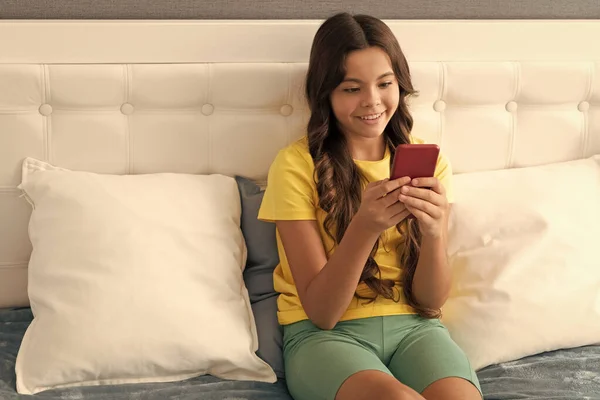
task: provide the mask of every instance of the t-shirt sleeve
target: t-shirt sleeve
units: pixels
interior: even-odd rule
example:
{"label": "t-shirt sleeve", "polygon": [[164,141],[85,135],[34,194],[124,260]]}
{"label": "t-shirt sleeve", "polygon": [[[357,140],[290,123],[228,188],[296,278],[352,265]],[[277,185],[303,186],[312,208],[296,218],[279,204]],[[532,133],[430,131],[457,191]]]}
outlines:
{"label": "t-shirt sleeve", "polygon": [[451,164],[448,158],[442,153],[440,153],[437,164],[435,172],[435,176],[445,188],[447,200],[450,204],[454,202],[454,193],[453,176],[453,172]]}
{"label": "t-shirt sleeve", "polygon": [[316,214],[315,193],[316,189],[313,177],[314,167],[295,147],[288,147],[279,152],[269,169],[267,185],[258,215],[259,220],[270,222],[278,220],[316,220]]}

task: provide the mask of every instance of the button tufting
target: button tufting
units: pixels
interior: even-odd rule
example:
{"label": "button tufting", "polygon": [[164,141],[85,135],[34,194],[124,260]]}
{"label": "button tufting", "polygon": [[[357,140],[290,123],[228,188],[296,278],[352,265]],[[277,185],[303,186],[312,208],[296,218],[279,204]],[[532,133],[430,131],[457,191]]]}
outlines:
{"label": "button tufting", "polygon": [[434,102],[433,107],[435,111],[440,112],[444,111],[446,108],[446,102],[442,100],[438,100]]}
{"label": "button tufting", "polygon": [[514,101],[509,101],[506,105],[505,107],[506,111],[511,112],[513,112],[517,111],[518,107],[517,103]]}
{"label": "button tufting", "polygon": [[590,106],[589,102],[585,101],[581,101],[578,106],[578,110],[582,112],[589,110]]}
{"label": "button tufting", "polygon": [[206,103],[208,104],[204,104],[201,109],[202,114],[207,116],[212,114],[214,111],[214,107],[212,104]]}
{"label": "button tufting", "polygon": [[39,108],[39,113],[44,116],[49,116],[53,111],[52,106],[49,104],[42,104]]}
{"label": "button tufting", "polygon": [[124,103],[123,105],[122,103],[121,110],[122,114],[127,115],[129,115],[133,114],[134,110],[134,108],[132,104],[128,103]]}
{"label": "button tufting", "polygon": [[281,115],[286,116],[290,116],[293,112],[293,107],[287,103],[280,108],[280,111]]}

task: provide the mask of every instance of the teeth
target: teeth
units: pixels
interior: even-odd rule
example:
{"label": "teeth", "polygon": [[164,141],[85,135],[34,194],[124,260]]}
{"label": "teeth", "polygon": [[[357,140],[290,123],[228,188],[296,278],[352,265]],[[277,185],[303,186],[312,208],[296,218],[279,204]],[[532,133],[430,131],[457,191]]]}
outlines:
{"label": "teeth", "polygon": [[380,117],[382,113],[378,113],[380,114],[368,115],[370,116],[361,117],[361,119],[366,120],[372,120],[376,119]]}

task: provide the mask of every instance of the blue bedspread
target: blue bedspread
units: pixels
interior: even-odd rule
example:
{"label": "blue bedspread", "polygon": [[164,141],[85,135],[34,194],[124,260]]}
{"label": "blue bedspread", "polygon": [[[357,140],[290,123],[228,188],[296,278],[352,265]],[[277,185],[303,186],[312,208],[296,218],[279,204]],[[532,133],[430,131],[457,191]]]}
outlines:
{"label": "blue bedspread", "polygon": [[[131,400],[136,399],[161,400],[172,399],[231,400],[292,400],[287,391],[284,380],[274,384],[269,384],[254,382],[226,381],[210,376],[199,377],[181,382],[88,387],[45,391],[35,396],[18,396],[15,390],[15,360],[22,337],[32,318],[31,311],[26,309],[7,311],[0,311],[0,399],[7,400],[33,398],[72,400],[84,399],[103,400]],[[477,372],[486,400],[514,400],[518,399],[555,400],[600,400],[600,346],[589,346],[540,354],[515,361],[491,366]]]}

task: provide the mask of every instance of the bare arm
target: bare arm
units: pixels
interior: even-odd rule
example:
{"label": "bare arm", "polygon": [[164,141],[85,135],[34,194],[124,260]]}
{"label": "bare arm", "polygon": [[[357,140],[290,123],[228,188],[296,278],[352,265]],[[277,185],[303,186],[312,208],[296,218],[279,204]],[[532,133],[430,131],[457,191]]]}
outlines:
{"label": "bare arm", "polygon": [[[447,254],[448,218],[450,207],[445,196],[445,189],[436,178],[420,178],[416,187],[404,187],[405,192],[400,198],[406,205],[407,209],[418,219],[422,235],[421,251],[413,279],[412,288],[415,298],[419,304],[428,308],[437,309],[441,308],[448,298],[451,284],[451,272],[449,266]],[[422,189],[429,186],[432,190]]]}
{"label": "bare arm", "polygon": [[444,229],[443,235],[437,238],[428,236],[423,237],[420,255],[413,280],[412,288],[417,302],[423,306],[433,309],[438,309],[442,307],[448,298],[451,285],[451,273],[448,262],[447,253],[447,234]]}
{"label": "bare arm", "polygon": [[369,233],[359,227],[355,220],[351,222],[341,242],[328,261],[323,246],[316,221],[278,221],[277,226],[304,310],[313,323],[322,329],[331,329],[338,322],[350,303],[356,290],[363,268],[376,240],[378,235]]}
{"label": "bare arm", "polygon": [[363,269],[376,241],[383,230],[395,225],[407,216],[409,212],[398,200],[397,189],[410,180],[401,179],[382,183],[370,184],[364,194],[360,209],[349,225],[342,239],[328,260],[316,221],[277,221],[277,226],[303,308],[313,323],[322,329],[330,329],[334,327],[347,309],[356,291]]}

